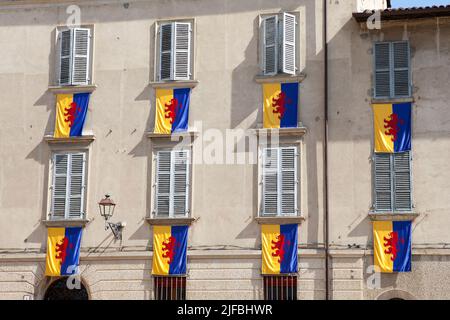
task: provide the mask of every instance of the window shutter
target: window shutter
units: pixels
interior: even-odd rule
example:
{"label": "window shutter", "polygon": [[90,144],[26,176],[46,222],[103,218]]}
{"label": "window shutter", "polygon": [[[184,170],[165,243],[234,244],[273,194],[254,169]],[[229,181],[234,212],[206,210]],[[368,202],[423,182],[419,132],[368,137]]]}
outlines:
{"label": "window shutter", "polygon": [[171,193],[174,195],[171,197],[173,200],[173,215],[178,216],[183,215],[181,216],[187,215],[188,211],[188,172],[189,154],[187,150],[181,151],[172,151],[173,161],[173,168],[172,172],[173,176],[172,180],[173,182],[173,190]]}
{"label": "window shutter", "polygon": [[157,155],[157,172],[156,195],[156,216],[169,216],[170,208],[170,197],[171,163],[171,151],[159,151]]}
{"label": "window shutter", "polygon": [[394,209],[396,211],[412,211],[411,181],[410,156],[410,152],[399,153],[393,154],[393,165],[394,169],[393,173],[394,177]]}
{"label": "window shutter", "polygon": [[160,52],[159,75],[159,80],[170,80],[172,77],[172,59],[173,53],[172,55],[173,44],[172,40],[173,28],[173,23],[163,24],[160,27]]}
{"label": "window shutter", "polygon": [[274,148],[265,148],[263,151],[263,215],[277,215],[279,211],[278,206],[279,199],[278,198],[279,191],[278,181],[279,155],[278,149]]}
{"label": "window shutter", "polygon": [[392,210],[392,193],[391,162],[391,158],[390,154],[384,153],[376,153],[374,157],[375,175],[375,210],[380,212]]}
{"label": "window shutter", "polygon": [[174,25],[174,29],[175,33],[174,38],[174,47],[175,47],[173,60],[174,62],[173,71],[174,69],[174,80],[186,80],[190,79],[190,53],[191,31],[191,23],[180,23],[176,22]]}
{"label": "window shutter", "polygon": [[281,42],[280,66],[283,73],[292,74],[296,74],[296,65],[295,61],[296,51],[296,31],[295,33],[296,25],[296,18],[293,14],[283,13],[282,23]]}
{"label": "window shutter", "polygon": [[296,148],[292,147],[280,148],[281,154],[281,215],[297,215],[297,180],[296,169],[297,157]]}
{"label": "window shutter", "polygon": [[393,48],[393,64],[394,94],[395,97],[404,97],[410,96],[411,92],[410,91],[411,88],[410,83],[410,56],[409,43],[404,41],[405,42],[395,42],[392,44]]}
{"label": "window shutter", "polygon": [[266,18],[262,21],[263,47],[263,71],[265,75],[272,75],[277,73],[278,69],[278,16],[271,16]]}
{"label": "window shutter", "polygon": [[375,65],[374,80],[374,89],[376,98],[390,97],[391,93],[390,58],[390,43],[375,43],[374,48]]}
{"label": "window shutter", "polygon": [[60,46],[59,47],[60,52],[59,79],[59,85],[67,85],[71,84],[71,77],[72,45],[72,34],[73,36],[72,30],[68,29],[69,30],[64,30],[59,32],[59,36],[58,38]]}
{"label": "window shutter", "polygon": [[70,166],[69,164],[70,172],[70,177],[68,201],[69,206],[68,217],[70,219],[79,219],[83,217],[84,196],[85,182],[85,153],[78,153],[76,154],[70,154]]}
{"label": "window shutter", "polygon": [[67,183],[68,177],[68,166],[69,162],[67,154],[55,154],[53,158],[53,175],[51,215],[52,219],[64,219],[66,211]]}
{"label": "window shutter", "polygon": [[89,83],[89,65],[90,43],[90,29],[80,28],[73,29],[74,44],[73,45],[72,80],[72,85],[85,85]]}

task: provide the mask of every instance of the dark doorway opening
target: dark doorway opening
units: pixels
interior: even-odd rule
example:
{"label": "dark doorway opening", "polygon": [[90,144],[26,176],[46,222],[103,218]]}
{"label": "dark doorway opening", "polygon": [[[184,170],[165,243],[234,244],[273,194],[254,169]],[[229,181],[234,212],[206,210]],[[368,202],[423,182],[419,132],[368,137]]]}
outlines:
{"label": "dark doorway opening", "polygon": [[52,283],[47,289],[45,293],[44,300],[89,300],[88,292],[84,285],[80,282],[79,289],[75,288],[71,289],[67,287],[67,278],[60,278]]}

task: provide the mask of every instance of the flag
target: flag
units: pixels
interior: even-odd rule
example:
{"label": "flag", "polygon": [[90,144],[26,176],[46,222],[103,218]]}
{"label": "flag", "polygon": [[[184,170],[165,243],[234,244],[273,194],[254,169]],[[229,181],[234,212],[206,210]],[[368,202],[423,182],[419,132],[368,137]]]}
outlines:
{"label": "flag", "polygon": [[176,132],[180,132],[187,131],[188,127],[188,121],[190,98],[190,88],[185,88],[181,89],[156,89],[156,103],[155,126],[154,132],[161,134],[170,134]]}
{"label": "flag", "polygon": [[388,153],[402,152],[411,150],[411,103],[401,103],[397,104],[373,104],[374,116],[374,128],[375,152]]}
{"label": "flag", "polygon": [[262,274],[268,275],[297,273],[298,269],[298,257],[297,253],[298,233],[298,224],[293,224],[289,225],[262,225]]}
{"label": "flag", "polygon": [[153,251],[153,260],[152,275],[182,275],[186,274],[187,246],[188,226],[154,226]]}
{"label": "flag", "polygon": [[376,221],[373,223],[374,245],[374,259],[375,265],[379,267],[381,272],[387,273],[398,272],[411,272],[411,221]]}
{"label": "flag", "polygon": [[45,276],[59,276],[75,274],[78,272],[79,256],[82,232],[82,227],[69,227],[67,228],[49,228],[48,231],[46,265]]}
{"label": "flag", "polygon": [[90,93],[79,93],[75,94],[59,94],[55,97],[57,101],[56,106],[56,116],[54,136],[56,138],[65,138],[77,136],[81,136],[88,108],[90,96]]}
{"label": "flag", "polygon": [[290,128],[297,127],[298,123],[298,97],[299,87],[298,83],[271,83],[269,84],[263,84],[263,100],[264,104],[263,108],[264,122],[264,128]]}

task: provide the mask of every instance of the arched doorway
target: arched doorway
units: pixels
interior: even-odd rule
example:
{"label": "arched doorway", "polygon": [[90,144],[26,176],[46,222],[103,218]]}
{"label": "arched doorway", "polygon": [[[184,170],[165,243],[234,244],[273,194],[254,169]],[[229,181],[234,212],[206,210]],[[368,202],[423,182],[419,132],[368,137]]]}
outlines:
{"label": "arched doorway", "polygon": [[89,300],[88,292],[85,286],[81,282],[79,288],[69,289],[67,286],[67,278],[60,278],[50,284],[46,291],[44,296],[44,300]]}
{"label": "arched doorway", "polygon": [[377,300],[394,300],[392,301],[398,300],[396,301],[403,300],[416,300],[416,298],[410,293],[406,291],[400,290],[388,290],[379,295],[376,299]]}

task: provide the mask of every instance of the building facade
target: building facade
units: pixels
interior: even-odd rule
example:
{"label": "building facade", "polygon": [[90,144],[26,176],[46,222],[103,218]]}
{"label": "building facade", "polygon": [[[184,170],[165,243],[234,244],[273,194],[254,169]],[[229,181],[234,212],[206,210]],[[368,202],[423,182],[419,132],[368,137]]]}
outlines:
{"label": "building facade", "polygon": [[[81,299],[269,299],[274,288],[286,289],[292,299],[450,299],[445,281],[450,275],[450,260],[446,192],[450,189],[449,150],[450,113],[446,112],[450,28],[448,8],[381,11],[381,28],[374,27],[377,21],[366,9],[386,9],[386,1],[355,1],[337,2],[296,0],[270,1],[207,0],[53,1],[0,1],[0,191],[0,299],[51,299],[68,293],[61,287],[60,277],[45,276],[48,229],[52,228],[83,227],[79,266],[83,291],[75,290]],[[412,141],[406,190],[406,210],[396,210],[396,190],[378,189],[374,150],[373,104],[412,103]],[[374,273],[372,220],[413,220],[412,272],[387,274]],[[261,276],[261,224],[298,224],[298,250],[299,272],[282,279]],[[186,278],[152,277],[153,234],[156,227],[189,225]],[[299,83],[299,110],[295,128],[264,130],[263,86],[280,83]],[[70,128],[65,137],[55,135],[59,104],[88,92],[90,101],[81,136],[71,137]],[[156,112],[163,91],[168,96],[188,87],[190,100],[186,131],[172,132],[165,119],[158,119]],[[116,239],[100,214],[98,202],[108,193],[117,205],[110,221],[120,222],[121,239]],[[396,62],[393,42],[407,49],[402,67],[391,61],[384,70],[376,62],[377,45],[383,45]],[[267,165],[272,138],[278,139],[276,169]],[[388,194],[393,201],[390,207],[380,208],[379,194]],[[265,178],[272,172],[277,178],[277,190],[273,192]],[[393,74],[392,78],[376,78],[381,73]]]}

